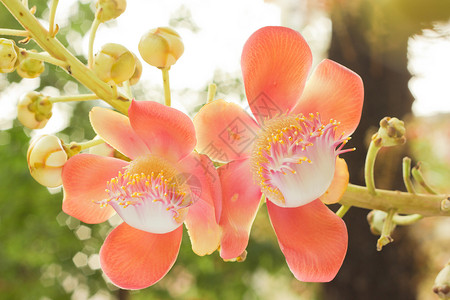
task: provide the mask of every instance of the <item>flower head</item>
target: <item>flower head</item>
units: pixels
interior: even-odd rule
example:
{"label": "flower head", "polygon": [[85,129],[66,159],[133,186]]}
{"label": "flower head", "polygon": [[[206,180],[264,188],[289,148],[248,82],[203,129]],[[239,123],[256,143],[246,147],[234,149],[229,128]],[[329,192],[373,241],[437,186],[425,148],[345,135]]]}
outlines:
{"label": "flower head", "polygon": [[176,259],[181,242],[183,221],[188,229],[194,252],[200,255],[210,254],[218,248],[220,237],[220,229],[216,220],[220,215],[221,200],[219,178],[211,162],[206,156],[197,154],[193,151],[196,141],[193,124],[189,117],[174,109],[149,101],[133,101],[129,110],[129,118],[116,112],[102,108],[94,108],[90,115],[92,125],[97,134],[106,142],[132,161],[89,154],[79,154],[69,159],[63,170],[63,184],[65,193],[63,208],[65,212],[87,223],[96,223],[103,222],[116,212],[121,216],[124,222],[113,230],[105,241],[100,252],[102,269],[115,285],[129,289],[140,289],[156,283],[169,271]]}
{"label": "flower head", "polygon": [[348,184],[348,173],[345,162],[336,156],[353,149],[343,150],[344,146],[359,122],[363,103],[363,86],[359,76],[346,68],[330,60],[323,60],[307,80],[312,62],[311,51],[302,36],[296,31],[283,27],[266,27],[257,31],[249,38],[244,47],[241,62],[246,95],[254,119],[237,105],[218,100],[204,106],[194,119],[198,140],[197,149],[215,160],[228,163],[219,168],[223,197],[223,212],[219,221],[223,231],[221,242],[221,256],[225,259],[237,258],[246,248],[250,229],[258,208],[262,192],[266,196],[269,215],[281,249],[291,270],[297,279],[305,281],[328,281],[334,278],[344,259],[347,247],[347,235],[345,223],[324,205],[319,199],[323,197],[326,203],[337,202]]}

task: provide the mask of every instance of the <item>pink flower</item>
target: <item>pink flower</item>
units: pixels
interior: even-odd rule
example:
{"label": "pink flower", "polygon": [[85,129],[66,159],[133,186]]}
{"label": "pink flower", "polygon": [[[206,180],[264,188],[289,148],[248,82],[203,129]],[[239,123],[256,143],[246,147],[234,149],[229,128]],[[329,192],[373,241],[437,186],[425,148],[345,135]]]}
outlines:
{"label": "pink flower", "polygon": [[131,163],[119,159],[89,154],[79,154],[69,159],[62,171],[64,191],[63,211],[72,216],[86,223],[101,223],[117,212],[125,222],[114,228],[106,239],[100,251],[101,268],[114,284],[125,289],[139,289],[147,287],[159,281],[171,268],[177,257],[182,237],[182,223],[184,222],[188,230],[194,252],[200,255],[210,254],[216,250],[220,241],[220,228],[216,221],[220,215],[221,203],[220,181],[212,162],[205,156],[193,152],[196,141],[194,126],[189,117],[175,109],[150,101],[133,101],[129,110],[129,118],[111,110],[103,108],[94,108],[89,115],[95,132],[110,145],[131,159]]}
{"label": "pink flower", "polygon": [[265,27],[255,32],[244,46],[241,62],[246,95],[251,110],[257,122],[237,105],[218,100],[204,106],[194,119],[197,135],[197,149],[215,160],[228,163],[218,169],[222,186],[223,206],[219,223],[223,231],[220,256],[225,259],[237,258],[248,245],[249,232],[259,206],[262,192],[267,198],[267,209],[281,249],[290,269],[299,281],[330,281],[336,276],[345,256],[348,238],[345,223],[323,204],[337,202],[348,184],[348,173],[345,161],[336,157],[340,154],[349,151],[342,149],[359,122],[363,103],[363,85],[359,76],[346,68],[330,60],[322,61],[307,81],[312,62],[311,51],[302,36],[296,31],[282,27]]}

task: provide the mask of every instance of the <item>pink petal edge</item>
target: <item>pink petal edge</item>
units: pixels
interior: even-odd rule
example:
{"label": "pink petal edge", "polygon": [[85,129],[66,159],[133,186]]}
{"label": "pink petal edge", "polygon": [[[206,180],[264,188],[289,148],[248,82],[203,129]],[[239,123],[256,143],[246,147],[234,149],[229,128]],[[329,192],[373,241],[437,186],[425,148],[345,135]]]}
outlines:
{"label": "pink petal edge", "polygon": [[64,198],[62,208],[65,213],[86,223],[93,224],[104,222],[115,213],[114,209],[110,206],[102,207],[93,201],[99,201],[104,199],[108,196],[105,191],[107,181],[116,176],[128,163],[122,160],[89,154],[78,154],[69,159],[63,167],[62,176],[64,191]]}
{"label": "pink petal edge", "polygon": [[171,232],[164,234],[155,234],[139,230],[132,227],[125,223],[122,223],[113,230],[105,240],[100,252],[100,262],[103,271],[114,284],[124,289],[143,289],[156,283],[166,275],[176,261],[181,243],[183,230],[181,226]]}
{"label": "pink petal edge", "polygon": [[270,200],[266,202],[271,222],[276,234],[282,252],[291,271],[298,280],[308,282],[326,282],[330,281],[335,277],[343,262],[347,249],[348,236],[346,226],[343,220],[326,207],[321,201],[317,199],[309,204],[295,208],[282,208],[274,204]]}

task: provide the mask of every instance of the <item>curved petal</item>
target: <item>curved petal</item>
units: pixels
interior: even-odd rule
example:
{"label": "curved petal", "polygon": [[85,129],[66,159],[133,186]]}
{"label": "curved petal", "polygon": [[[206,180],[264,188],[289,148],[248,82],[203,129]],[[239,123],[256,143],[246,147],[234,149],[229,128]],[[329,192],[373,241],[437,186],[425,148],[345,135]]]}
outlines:
{"label": "curved petal", "polygon": [[337,157],[336,162],[334,176],[330,186],[324,194],[320,198],[321,201],[326,204],[331,204],[339,202],[344,193],[345,192],[349,182],[349,174],[347,165],[344,159]]}
{"label": "curved petal", "polygon": [[100,262],[103,271],[114,284],[125,289],[140,289],[145,288],[154,284],[167,274],[175,262],[178,254],[182,238],[182,226],[171,232],[164,234],[154,234],[136,229],[123,222],[113,230],[105,240],[100,252]]}
{"label": "curved petal", "polygon": [[211,159],[221,162],[227,162],[239,159],[248,158],[251,154],[253,142],[255,141],[259,128],[258,124],[239,106],[233,103],[229,103],[220,99],[207,104],[198,112],[193,121],[195,126],[197,137],[197,144],[196,149],[201,153],[207,154]]}
{"label": "curved petal", "polygon": [[347,137],[353,133],[360,121],[363,103],[364,91],[362,80],[357,74],[343,66],[331,60],[323,60],[317,67],[311,76],[307,83],[304,91],[297,105],[294,109],[294,113],[302,113],[305,115],[319,112],[323,123],[325,124],[331,119],[337,120],[341,124],[337,129],[337,136],[344,132]]}
{"label": "curved petal", "polygon": [[142,154],[149,153],[149,151],[146,145],[134,131],[131,126],[128,117],[125,116],[119,113],[106,108],[98,107],[94,107],[89,114],[91,124],[95,132],[110,145],[129,158],[133,159]]}
{"label": "curved petal", "polygon": [[216,169],[211,160],[207,156],[193,152],[179,162],[181,172],[189,185],[195,202],[200,199],[206,202],[214,208],[215,212],[215,218],[217,222],[219,221],[222,209],[222,194],[219,176]]}
{"label": "curved petal", "polygon": [[193,250],[196,254],[202,256],[214,252],[220,244],[221,230],[218,224],[222,207],[222,198],[220,180],[216,169],[209,158],[205,155],[201,155],[196,153],[192,153],[179,162],[184,176],[191,189],[193,199],[195,203],[189,207],[189,211],[185,221],[186,226],[190,237]]}
{"label": "curved petal", "polygon": [[288,265],[291,271],[298,280],[309,282],[327,282],[332,280],[339,270],[344,260],[347,249],[348,235],[344,221],[327,208],[320,200],[316,200],[306,205],[295,208],[282,208],[269,201],[266,202],[271,222],[276,234],[281,249],[286,259]]}
{"label": "curved petal", "polygon": [[78,154],[69,159],[63,167],[62,176],[64,191],[64,198],[62,208],[64,212],[86,223],[94,224],[104,222],[115,213],[114,209],[110,206],[103,207],[93,201],[101,201],[109,196],[105,191],[107,181],[116,176],[128,163],[122,160],[89,154]]}
{"label": "curved petal", "polygon": [[137,101],[133,100],[129,110],[129,116],[131,125],[134,130],[141,138],[150,150],[151,153],[159,155],[163,157],[170,158],[177,161],[192,152],[196,144],[195,130],[191,119],[185,114],[173,108],[151,101]]}
{"label": "curved petal", "polygon": [[261,195],[260,187],[253,183],[249,160],[241,160],[232,162],[219,168],[219,174],[222,186],[222,205],[223,203],[222,213],[219,224],[222,229],[222,233],[220,255],[223,259],[233,259],[241,255],[247,247],[251,227],[256,216],[260,201]]}
{"label": "curved petal", "polygon": [[305,40],[297,31],[284,27],[264,27],[255,32],[248,40],[244,47],[241,59],[241,64],[246,94],[249,104],[254,115],[261,125],[264,119],[271,118],[278,114],[285,113],[291,110],[297,102],[304,88],[306,80],[312,64],[312,56],[311,51]]}

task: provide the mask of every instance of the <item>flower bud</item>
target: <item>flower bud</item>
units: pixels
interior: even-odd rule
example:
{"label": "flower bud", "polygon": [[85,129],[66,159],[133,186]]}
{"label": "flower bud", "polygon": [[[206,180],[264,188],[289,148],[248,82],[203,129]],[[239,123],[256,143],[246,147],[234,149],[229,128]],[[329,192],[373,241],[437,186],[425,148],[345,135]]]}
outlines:
{"label": "flower bud", "polygon": [[439,272],[435,280],[435,282],[433,287],[433,291],[442,299],[450,299],[450,262],[448,262],[444,268]]}
{"label": "flower bud", "polygon": [[[371,210],[367,216],[367,220],[370,226],[370,229],[373,235],[381,235],[384,224],[386,220],[387,214],[386,212],[378,210]],[[394,223],[392,230],[394,230],[395,226],[395,224]]]}
{"label": "flower bud", "polygon": [[98,0],[96,3],[97,14],[96,15],[97,19],[102,23],[112,19],[114,19],[118,17],[125,11],[126,7],[126,0]]}
{"label": "flower bud", "polygon": [[[39,76],[44,72],[45,68],[44,62],[41,61],[36,59],[30,58],[26,56],[26,52],[24,50],[24,54],[20,53],[19,56],[19,63],[16,70],[19,75],[23,78],[35,78]],[[31,50],[29,51],[38,52],[35,50]]]}
{"label": "flower bud", "polygon": [[45,126],[52,115],[52,104],[47,97],[40,93],[32,91],[22,96],[18,104],[18,118],[21,123],[25,126],[31,129],[40,129]]}
{"label": "flower bud", "polygon": [[166,27],[159,27],[149,31],[141,37],[138,48],[143,59],[150,65],[160,68],[168,68],[174,64],[184,52],[184,46],[180,36],[176,31]]}
{"label": "flower bud", "polygon": [[0,73],[8,73],[14,71],[15,68],[17,64],[18,54],[19,50],[17,46],[15,45],[14,41],[2,38],[0,38]]}
{"label": "flower bud", "polygon": [[406,143],[404,122],[396,118],[384,117],[380,122],[380,127],[377,133],[372,136],[372,140],[373,140],[376,146],[383,147],[389,147],[403,144]]}
{"label": "flower bud", "polygon": [[27,158],[29,170],[33,178],[42,185],[48,187],[56,187],[62,185],[62,179],[61,175],[63,166],[69,157],[65,151],[61,140],[55,136],[49,135],[43,135],[32,142],[28,149]]}
{"label": "flower bud", "polygon": [[114,81],[117,85],[131,78],[135,72],[136,62],[132,53],[125,47],[119,44],[109,43],[103,46],[100,51],[96,54],[94,59],[93,70],[102,81],[107,82]]}
{"label": "flower bud", "polygon": [[135,57],[136,66],[135,71],[131,78],[129,80],[130,85],[135,85],[139,81],[142,74],[142,64],[137,56],[133,53],[134,59]]}

